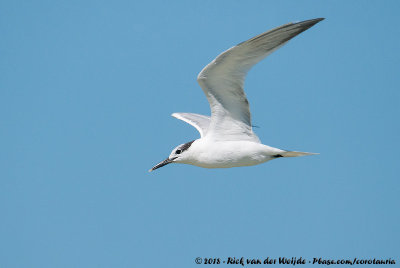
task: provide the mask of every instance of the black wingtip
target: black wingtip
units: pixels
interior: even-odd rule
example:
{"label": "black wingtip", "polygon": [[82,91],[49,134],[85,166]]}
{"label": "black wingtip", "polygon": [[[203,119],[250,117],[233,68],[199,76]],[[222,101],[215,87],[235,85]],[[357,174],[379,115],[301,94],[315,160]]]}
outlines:
{"label": "black wingtip", "polygon": [[297,30],[296,34],[295,34],[288,39],[290,39],[304,31],[312,27],[316,24],[325,19],[326,18],[317,18],[315,19],[307,20],[299,22],[294,23],[290,24],[297,29]]}
{"label": "black wingtip", "polygon": [[314,21],[318,22],[323,20],[326,18],[315,18],[317,19],[313,19],[310,21]]}
{"label": "black wingtip", "polygon": [[317,19],[312,19],[299,22],[295,23],[295,24],[299,24],[309,27],[307,28],[311,27],[316,24],[325,19],[326,18],[315,18]]}
{"label": "black wingtip", "polygon": [[311,21],[315,24],[325,19],[326,18],[318,18],[310,20]]}

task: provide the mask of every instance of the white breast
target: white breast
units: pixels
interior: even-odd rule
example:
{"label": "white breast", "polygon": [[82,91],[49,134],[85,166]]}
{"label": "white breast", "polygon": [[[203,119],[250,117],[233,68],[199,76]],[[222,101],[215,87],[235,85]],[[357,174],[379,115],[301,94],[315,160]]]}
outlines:
{"label": "white breast", "polygon": [[282,150],[264,145],[259,143],[247,141],[227,141],[215,142],[204,139],[198,139],[191,147],[191,157],[183,163],[208,168],[224,168],[256,165],[273,159],[272,155],[276,154],[282,151]]}

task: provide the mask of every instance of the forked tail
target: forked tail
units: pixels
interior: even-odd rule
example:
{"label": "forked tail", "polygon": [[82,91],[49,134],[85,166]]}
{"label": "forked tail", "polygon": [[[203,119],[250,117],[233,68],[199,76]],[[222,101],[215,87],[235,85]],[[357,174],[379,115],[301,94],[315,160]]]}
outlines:
{"label": "forked tail", "polygon": [[316,155],[320,153],[301,152],[295,151],[285,151],[278,154],[282,156],[283,157],[296,157],[310,155]]}

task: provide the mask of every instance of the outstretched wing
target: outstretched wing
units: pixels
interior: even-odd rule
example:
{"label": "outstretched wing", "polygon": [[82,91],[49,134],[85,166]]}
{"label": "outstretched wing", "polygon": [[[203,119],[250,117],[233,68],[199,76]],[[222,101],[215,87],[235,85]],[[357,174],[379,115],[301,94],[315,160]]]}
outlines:
{"label": "outstretched wing", "polygon": [[311,27],[324,18],[319,18],[296,23],[290,23],[279,27],[261,34],[237,45],[229,49],[221,54],[204,68],[198,76],[198,82],[202,88],[210,104],[211,112],[211,121],[207,132],[207,136],[216,140],[246,140],[259,142],[258,137],[253,133],[251,123],[251,116],[249,108],[249,104],[243,89],[244,80],[247,73],[253,66],[274,51],[282,46],[292,38]]}
{"label": "outstretched wing", "polygon": [[210,122],[210,117],[208,116],[198,114],[190,113],[173,113],[172,116],[185,122],[191,125],[196,128],[199,132],[201,137],[203,137],[206,135]]}

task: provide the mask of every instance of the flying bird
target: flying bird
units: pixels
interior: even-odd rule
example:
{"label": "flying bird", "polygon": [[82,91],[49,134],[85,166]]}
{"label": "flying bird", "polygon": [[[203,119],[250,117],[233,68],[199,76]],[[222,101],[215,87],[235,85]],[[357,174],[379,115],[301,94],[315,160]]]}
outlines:
{"label": "flying bird", "polygon": [[243,87],[246,74],[254,65],[285,44],[291,39],[324,19],[324,17],[300,22],[286,24],[256,36],[229,49],[221,54],[210,63],[199,73],[197,80],[206,96],[211,108],[211,116],[189,113],[172,113],[173,116],[191,125],[197,129],[201,136],[199,139],[182,144],[173,149],[168,158],[151,168],[149,172],[171,163],[180,163],[193,165],[205,168],[225,168],[257,165],[281,157],[295,157],[316,154],[314,153],[282,150],[262,144],[252,129],[251,116],[248,103]]}

